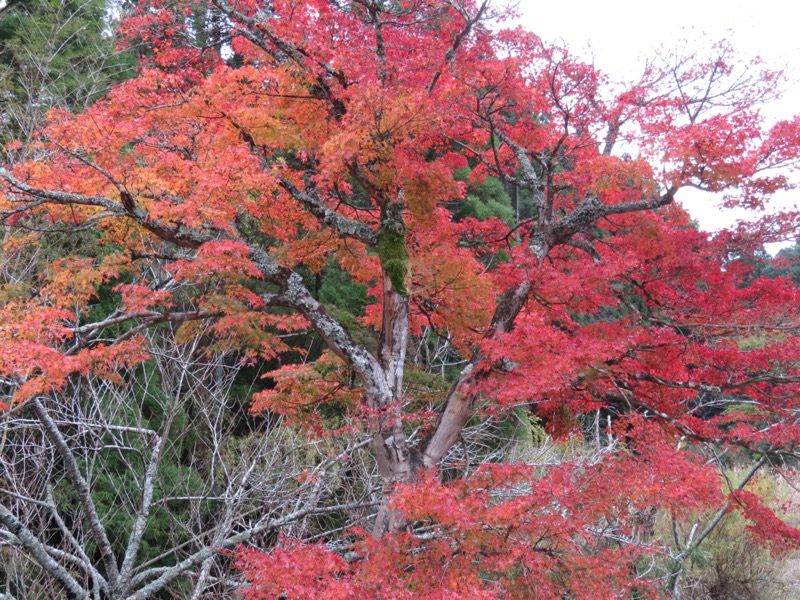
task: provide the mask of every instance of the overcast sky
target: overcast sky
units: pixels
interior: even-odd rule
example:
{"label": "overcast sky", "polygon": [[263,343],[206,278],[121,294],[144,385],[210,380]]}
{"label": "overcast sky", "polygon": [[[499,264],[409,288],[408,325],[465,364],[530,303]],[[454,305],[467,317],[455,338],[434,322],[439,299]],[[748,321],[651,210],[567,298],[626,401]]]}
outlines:
{"label": "overcast sky", "polygon": [[[706,35],[712,39],[729,38],[745,57],[760,56],[768,67],[784,67],[793,83],[800,79],[800,39],[797,22],[785,0],[761,0],[748,2],[717,0],[671,0],[667,2],[643,2],[639,0],[572,0],[568,2],[544,2],[537,0],[519,0],[519,6],[525,27],[548,41],[563,41],[577,54],[594,58],[594,64],[615,79],[633,78],[640,73],[642,61],[657,47],[674,45],[679,41]],[[678,197],[705,229],[711,231],[731,223],[745,215],[725,213],[715,208],[713,198],[693,190],[680,190]],[[779,103],[765,111],[769,119],[787,118],[800,112],[800,85],[794,83]],[[794,205],[800,196],[798,191],[781,195],[777,203],[784,206]]]}

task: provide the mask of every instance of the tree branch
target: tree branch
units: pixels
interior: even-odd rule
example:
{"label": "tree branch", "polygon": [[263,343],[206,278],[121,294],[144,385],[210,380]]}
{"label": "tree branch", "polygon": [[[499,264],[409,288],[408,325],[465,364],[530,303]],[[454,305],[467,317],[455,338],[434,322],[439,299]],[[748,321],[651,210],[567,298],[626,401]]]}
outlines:
{"label": "tree branch", "polygon": [[[445,55],[444,60],[446,66],[450,66],[454,61],[456,53],[464,40],[470,33],[475,25],[481,20],[489,5],[489,0],[484,0],[473,17],[470,18],[464,11],[461,16],[465,19],[464,27],[456,36],[451,47]],[[434,75],[427,89],[428,94],[432,93],[443,72],[443,68],[440,68]]]}
{"label": "tree branch", "polygon": [[108,584],[104,577],[99,573],[88,556],[87,556],[83,547],[74,536],[69,528],[67,527],[57,509],[52,493],[52,487],[48,485],[46,493],[51,515],[59,528],[68,540],[82,562],[97,587],[107,593],[108,591]]}
{"label": "tree branch", "polygon": [[378,243],[378,235],[371,227],[358,221],[342,216],[334,210],[329,208],[319,199],[309,192],[300,190],[289,180],[276,174],[272,174],[279,183],[292,197],[303,205],[323,226],[332,228],[343,237],[355,239],[372,248],[376,248]]}
{"label": "tree branch", "polygon": [[89,596],[76,579],[63,567],[56,562],[48,553],[46,548],[4,505],[0,503],[0,520],[19,541],[21,545],[41,567],[63,587],[71,600],[90,600]]}
{"label": "tree branch", "polygon": [[142,492],[141,504],[132,527],[126,551],[120,571],[119,581],[117,585],[117,592],[122,593],[127,591],[135,561],[146,529],[153,502],[152,502],[155,489],[155,482],[160,458],[167,440],[167,432],[171,425],[175,411],[171,411],[165,427],[164,436],[151,436],[150,443],[154,448],[141,486]]}
{"label": "tree branch", "polygon": [[103,196],[86,196],[60,191],[46,190],[29,185],[15,177],[5,169],[0,166],[0,178],[4,179],[14,190],[39,199],[51,204],[67,206],[85,206],[105,208],[112,216],[128,217],[158,237],[182,247],[196,249],[204,243],[215,238],[179,224],[171,226],[159,219],[154,218],[148,213],[136,205],[127,206]]}
{"label": "tree branch", "polygon": [[116,587],[119,574],[116,557],[94,503],[88,483],[81,473],[74,455],[60,431],[47,410],[39,398],[33,398],[29,404],[41,423],[48,437],[54,445],[66,468],[67,477],[77,493],[82,508],[89,522],[92,533],[101,555],[108,579],[111,587]]}
{"label": "tree branch", "polygon": [[298,510],[287,515],[228,537],[220,542],[216,547],[208,547],[204,548],[172,567],[151,569],[143,572],[135,577],[132,583],[136,584],[142,582],[156,574],[161,574],[158,578],[126,598],[126,600],[147,600],[170,582],[193,566],[201,563],[209,557],[248,541],[252,536],[265,531],[274,530],[309,515],[326,514],[334,512],[358,509],[376,505],[376,502],[361,503],[345,504],[321,508],[317,507]]}

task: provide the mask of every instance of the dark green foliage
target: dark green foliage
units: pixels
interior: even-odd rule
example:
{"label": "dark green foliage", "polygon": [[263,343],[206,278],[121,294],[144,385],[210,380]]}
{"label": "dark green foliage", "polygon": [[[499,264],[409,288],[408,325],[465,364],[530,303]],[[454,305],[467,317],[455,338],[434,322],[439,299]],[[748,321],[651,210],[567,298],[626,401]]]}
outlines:
{"label": "dark green foliage", "polygon": [[[511,198],[506,191],[501,181],[493,177],[486,177],[482,183],[469,186],[467,199],[460,203],[454,212],[454,218],[461,219],[470,217],[480,220],[485,220],[494,217],[508,224],[513,224],[516,217]],[[470,173],[470,169],[464,168],[454,173],[454,179],[458,181],[466,181]]]}
{"label": "dark green foliage", "polygon": [[321,280],[319,299],[324,305],[331,316],[337,320],[350,334],[359,343],[370,349],[377,347],[377,341],[374,331],[362,325],[358,318],[364,315],[367,304],[374,299],[368,296],[366,286],[352,281],[348,273],[337,266],[332,264],[324,270]]}
{"label": "dark green foliage", "polygon": [[777,255],[778,265],[774,260],[765,271],[765,275],[769,277],[782,276],[791,278],[796,285],[800,285],[800,241],[797,241],[792,247],[782,249]]}
{"label": "dark green foliage", "polygon": [[319,292],[319,299],[323,304],[335,306],[354,316],[359,316],[363,315],[368,302],[366,285],[353,282],[347,272],[335,266],[325,268]]}
{"label": "dark green foliage", "polygon": [[[167,441],[159,467],[154,496],[155,504],[150,514],[140,550],[140,558],[144,561],[155,558],[167,548],[189,540],[192,532],[185,527],[191,520],[189,503],[184,500],[168,500],[169,498],[207,495],[209,484],[201,474],[202,462],[194,455],[194,443],[202,433],[189,419],[188,406],[175,406],[176,399],[165,396],[158,368],[150,361],[139,367],[131,381],[127,382],[141,402],[138,406],[119,405],[114,397],[102,399],[104,412],[117,412],[118,421],[130,423],[132,427],[148,429],[166,435]],[[125,447],[115,450],[113,445],[105,451],[88,455],[81,470],[93,473],[92,498],[117,554],[123,556],[141,498],[141,485],[152,448],[147,445],[150,440],[132,432]],[[61,512],[73,519],[81,519],[81,513],[77,495],[68,481],[62,480],[54,490],[55,498]],[[198,506],[201,514],[208,513],[211,508],[207,501]],[[90,556],[95,548],[88,548]]]}
{"label": "dark green foliage", "polygon": [[794,245],[780,250],[774,258],[764,250],[745,256],[734,257],[753,270],[742,277],[741,286],[746,287],[761,276],[773,279],[779,277],[786,277],[791,278],[795,285],[800,285],[800,239]]}
{"label": "dark green foliage", "polygon": [[8,4],[0,13],[0,91],[3,97],[3,113],[0,128],[0,142],[5,143],[15,138],[29,143],[35,130],[42,125],[47,111],[54,107],[78,109],[94,101],[105,93],[111,84],[133,76],[137,60],[132,53],[120,53],[115,50],[112,29],[114,24],[107,18],[111,7],[105,0],[21,0]]}

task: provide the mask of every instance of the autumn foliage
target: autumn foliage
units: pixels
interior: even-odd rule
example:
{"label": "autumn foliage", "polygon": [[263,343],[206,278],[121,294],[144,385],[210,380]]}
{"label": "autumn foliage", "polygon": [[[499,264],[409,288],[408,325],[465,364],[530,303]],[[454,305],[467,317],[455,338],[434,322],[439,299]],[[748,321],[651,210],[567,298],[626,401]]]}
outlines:
{"label": "autumn foliage", "polygon": [[[498,6],[472,0],[212,1],[231,31],[221,53],[194,45],[184,3],[146,2],[126,22],[127,43],[143,48],[139,74],[78,115],[54,111],[35,146],[36,161],[8,164],[2,171],[3,252],[16,253],[63,235],[69,239],[29,283],[4,282],[0,292],[0,376],[15,404],[57,394],[75,378],[92,374],[118,384],[122,367],[149,359],[144,330],[173,323],[178,343],[202,331],[206,350],[234,350],[241,364],[270,364],[266,387],[252,397],[254,413],[278,415],[314,436],[369,434],[382,488],[372,521],[345,533],[346,549],[281,537],[271,549],[242,548],[235,558],[250,583],[247,598],[603,598],[656,596],[670,577],[646,567],[661,552],[636,523],[650,509],[676,521],[713,511],[741,511],[758,537],[779,550],[799,547],[800,535],[750,492],[720,478],[721,455],[746,465],[785,467],[798,456],[800,396],[800,294],[790,279],[754,279],[750,257],[768,243],[797,233],[797,214],[774,216],[713,236],[698,230],[675,199],[685,187],[704,189],[729,206],[762,209],[776,191],[792,188],[790,170],[800,157],[800,119],[765,126],[759,107],[777,94],[782,75],[737,57],[725,41],[701,52],[660,57],[632,83],[618,84],[566,50],[505,24],[509,15]],[[519,409],[558,439],[590,441],[594,418],[600,445],[553,462],[499,460],[444,467],[470,421],[499,418]],[[367,308],[348,323],[314,289],[313,278],[333,269],[366,288]],[[454,215],[488,177],[516,195],[512,220]],[[448,343],[459,369],[437,369],[420,358],[431,332]],[[428,370],[442,381],[426,391],[406,384],[407,372]],[[327,350],[310,357],[293,340],[310,330]],[[97,311],[101,295],[114,306]]]}

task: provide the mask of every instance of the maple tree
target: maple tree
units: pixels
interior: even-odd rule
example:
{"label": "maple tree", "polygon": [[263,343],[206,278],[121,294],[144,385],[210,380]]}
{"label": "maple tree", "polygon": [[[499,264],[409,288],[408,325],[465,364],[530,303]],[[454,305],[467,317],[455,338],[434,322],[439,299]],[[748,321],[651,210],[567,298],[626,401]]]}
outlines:
{"label": "maple tree", "polygon": [[[122,26],[129,38],[148,47],[138,75],[80,114],[53,112],[34,150],[39,160],[1,169],[5,253],[20,255],[33,244],[88,235],[95,250],[68,243],[28,280],[3,282],[0,375],[8,400],[6,418],[30,409],[59,449],[76,490],[88,488],[55,421],[52,402],[86,377],[117,384],[154,353],[151,329],[167,328],[175,345],[203,340],[197,354],[236,356],[240,364],[272,364],[267,387],[251,399],[254,413],[277,415],[320,436],[367,434],[382,492],[369,534],[351,532],[350,555],[281,539],[272,553],[240,550],[236,564],[253,583],[250,597],[532,597],[609,597],[656,594],[659,577],[678,590],[682,564],[729,510],[740,510],[751,524],[752,535],[777,549],[797,548],[800,534],[745,488],[764,464],[779,468],[798,454],[798,290],[787,278],[754,279],[746,257],[766,242],[796,234],[797,214],[771,216],[712,238],[695,228],[674,198],[686,186],[722,194],[727,205],[762,209],[774,192],[792,187],[783,169],[794,167],[800,152],[800,119],[764,126],[758,107],[777,94],[781,74],[736,58],[727,42],[713,46],[708,56],[680,52],[651,63],[633,85],[614,85],[596,68],[522,30],[501,28],[507,14],[484,0],[211,2],[230,30],[222,54],[196,44],[188,5],[147,2]],[[461,445],[471,419],[494,420],[510,413],[542,419],[551,435],[565,439],[596,418],[594,451],[549,465],[530,461],[486,460],[477,468]],[[146,598],[220,550],[230,549],[251,535],[223,535],[179,564],[134,575],[153,490],[145,484],[136,532],[121,555],[109,541],[87,491],[81,504],[102,557],[90,575],[108,598]],[[32,557],[74,597],[92,597],[13,511],[0,506],[0,520]],[[313,278],[335,272],[366,290],[366,307],[356,320],[321,300]],[[638,565],[660,551],[648,540],[656,510],[671,516],[675,539],[665,576]],[[486,184],[515,191],[516,211],[477,210],[474,190]],[[724,456],[748,463],[745,476],[723,489]],[[307,355],[291,341],[310,328],[327,350]],[[442,377],[420,391],[406,379],[426,370]],[[712,514],[706,525],[686,526],[691,514]],[[430,360],[430,345],[459,368]]]}

